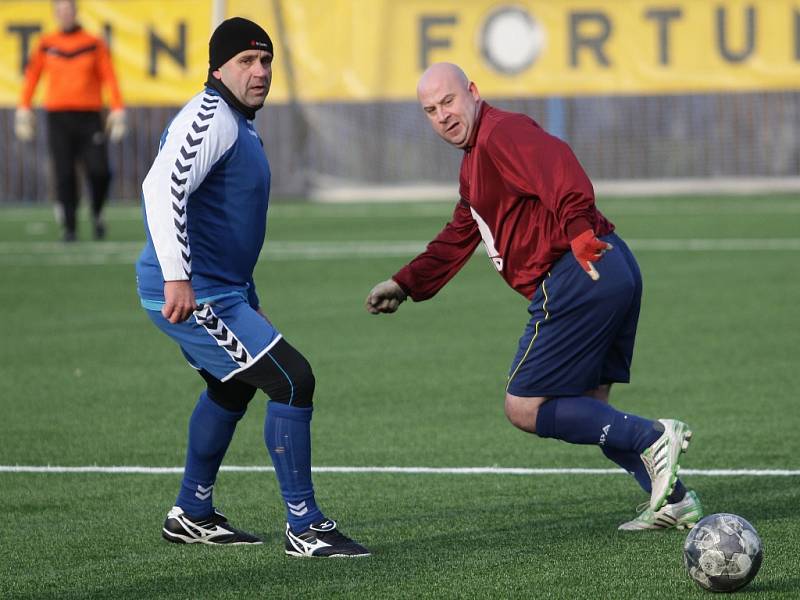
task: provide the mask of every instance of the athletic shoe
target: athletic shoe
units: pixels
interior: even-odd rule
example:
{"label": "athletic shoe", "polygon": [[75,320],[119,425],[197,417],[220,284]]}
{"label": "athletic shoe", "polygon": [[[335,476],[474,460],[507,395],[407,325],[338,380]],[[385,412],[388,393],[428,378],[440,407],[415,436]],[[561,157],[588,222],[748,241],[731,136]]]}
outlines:
{"label": "athletic shoe", "polygon": [[634,519],[620,525],[618,529],[627,531],[657,529],[691,529],[703,516],[702,505],[694,491],[687,491],[685,496],[682,500],[672,504],[667,504],[657,511],[651,511],[648,501],[638,507],[637,511],[644,510]]}
{"label": "athletic shoe", "polygon": [[95,218],[93,225],[93,235],[95,240],[100,241],[105,239],[106,235],[106,226],[104,220],[101,218]]}
{"label": "athletic shoe", "polygon": [[679,462],[679,455],[687,449],[693,433],[686,424],[680,421],[668,419],[658,419],[664,427],[664,433],[649,447],[640,455],[651,479],[652,489],[649,507],[653,512],[657,512],[666,503],[666,499],[673,490],[680,467]]}
{"label": "athletic shoe", "polygon": [[297,557],[359,557],[370,556],[370,551],[338,531],[336,522],[328,519],[313,524],[307,529],[300,533],[293,532],[287,522],[285,536],[286,540],[285,551],[287,555]]}
{"label": "athletic shoe", "polygon": [[215,509],[211,517],[204,519],[191,519],[180,507],[174,506],[169,512],[164,524],[162,531],[163,538],[170,542],[183,544],[198,543],[217,545],[262,544],[262,540],[251,534],[239,530],[231,526],[224,515]]}

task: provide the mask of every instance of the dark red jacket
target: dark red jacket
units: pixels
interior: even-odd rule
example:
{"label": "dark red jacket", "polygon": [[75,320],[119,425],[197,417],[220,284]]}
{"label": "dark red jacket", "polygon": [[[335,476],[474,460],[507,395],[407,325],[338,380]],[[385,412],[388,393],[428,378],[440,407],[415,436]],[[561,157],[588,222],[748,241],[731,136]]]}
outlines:
{"label": "dark red jacket", "polygon": [[525,115],[499,110],[484,102],[480,110],[472,143],[465,151],[460,170],[460,201],[455,208],[452,219],[428,245],[426,250],[392,277],[416,302],[433,296],[461,269],[482,239],[490,258],[500,274],[513,289],[530,299],[553,263],[570,250],[570,240],[591,227],[598,237],[612,232],[615,227],[596,209],[592,185],[577,159],[567,144],[543,130],[537,123]]}

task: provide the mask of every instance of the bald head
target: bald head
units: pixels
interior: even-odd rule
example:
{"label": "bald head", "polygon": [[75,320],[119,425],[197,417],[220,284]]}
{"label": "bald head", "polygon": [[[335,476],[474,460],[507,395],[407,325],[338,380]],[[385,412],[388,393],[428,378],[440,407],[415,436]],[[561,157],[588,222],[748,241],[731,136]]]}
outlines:
{"label": "bald head", "polygon": [[442,62],[431,65],[423,74],[418,82],[417,91],[418,98],[435,132],[446,141],[456,147],[463,148],[470,143],[479,112],[481,99],[476,85],[470,81],[462,69],[455,64]]}
{"label": "bald head", "polygon": [[461,68],[455,64],[444,62],[432,64],[427,70],[425,70],[418,83],[417,90],[418,98],[425,89],[445,84],[455,88],[461,88],[466,91],[469,86],[469,79]]}

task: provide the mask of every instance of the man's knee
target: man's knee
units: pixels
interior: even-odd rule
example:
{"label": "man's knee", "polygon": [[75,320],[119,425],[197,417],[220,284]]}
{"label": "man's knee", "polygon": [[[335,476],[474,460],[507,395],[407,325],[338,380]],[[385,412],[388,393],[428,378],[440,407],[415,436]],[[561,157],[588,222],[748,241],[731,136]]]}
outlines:
{"label": "man's knee", "polygon": [[106,162],[94,162],[96,163],[86,165],[87,175],[89,178],[91,183],[95,185],[109,185],[111,178],[111,172],[109,166]]}
{"label": "man's knee", "polygon": [[302,408],[312,407],[313,403],[313,396],[315,388],[315,378],[311,367],[304,356],[282,338],[275,346],[253,365],[235,376],[238,379],[263,390],[272,401]]}
{"label": "man's knee", "polygon": [[536,422],[539,408],[543,403],[547,401],[547,397],[521,397],[506,393],[505,400],[505,413],[507,418],[513,425],[522,430],[531,433],[536,433]]}
{"label": "man's knee", "polygon": [[256,388],[243,382],[233,379],[223,382],[217,379],[205,370],[201,370],[200,374],[207,383],[208,395],[213,402],[225,409],[232,412],[242,412],[246,410],[248,404],[256,392]]}
{"label": "man's knee", "polygon": [[77,184],[77,174],[73,165],[69,164],[55,164],[53,170],[54,177],[57,185],[62,186],[73,186]]}
{"label": "man's knee", "polygon": [[273,401],[281,402],[302,408],[312,407],[316,381],[311,365],[300,353],[295,351],[297,355],[287,362],[284,357],[282,364],[288,376],[287,380],[280,380],[283,384],[279,397],[270,396]]}
{"label": "man's knee", "polygon": [[598,400],[607,404],[609,400],[611,386],[610,382],[609,384],[602,384],[595,388],[591,390],[587,390],[584,395],[594,398]]}

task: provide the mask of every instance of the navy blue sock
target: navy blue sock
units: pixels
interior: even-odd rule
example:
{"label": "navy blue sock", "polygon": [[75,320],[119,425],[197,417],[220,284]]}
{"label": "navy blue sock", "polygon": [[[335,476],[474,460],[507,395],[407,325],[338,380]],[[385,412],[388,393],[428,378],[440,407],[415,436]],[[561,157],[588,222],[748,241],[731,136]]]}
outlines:
{"label": "navy blue sock", "polygon": [[674,488],[672,493],[667,497],[667,503],[672,504],[680,501],[684,498],[686,494],[686,490],[684,486],[680,480],[677,480]]}
{"label": "navy blue sock", "polygon": [[[652,488],[650,478],[638,453],[622,451],[603,446],[602,450],[605,456],[630,473],[646,493],[650,495]],[[681,481],[677,480],[673,492],[668,496],[667,501],[670,504],[681,501],[685,496],[686,490]]]}
{"label": "navy blue sock", "polygon": [[632,475],[643,490],[649,495],[652,489],[650,477],[638,453],[630,451],[619,450],[603,446],[601,449],[605,456],[627,471]]}
{"label": "navy blue sock", "polygon": [[281,492],[287,508],[287,520],[293,531],[300,532],[315,522],[325,519],[315,502],[314,493],[311,475],[311,449],[310,426],[313,407],[303,408],[271,401],[268,404],[264,431],[265,441],[275,469]]}
{"label": "navy blue sock", "polygon": [[210,516],[213,510],[212,499],[212,490],[218,471],[233,435],[237,424],[246,411],[231,412],[214,403],[205,390],[200,396],[189,422],[188,446],[184,474],[180,492],[175,504],[182,508],[187,515],[194,518],[204,518]]}
{"label": "navy blue sock", "polygon": [[661,424],[630,414],[622,413],[611,406],[594,398],[583,396],[571,396],[551,399],[539,407],[536,423],[536,433],[541,437],[549,437],[576,444],[593,444],[620,450],[633,451],[639,454],[658,439],[662,433],[658,428]]}

